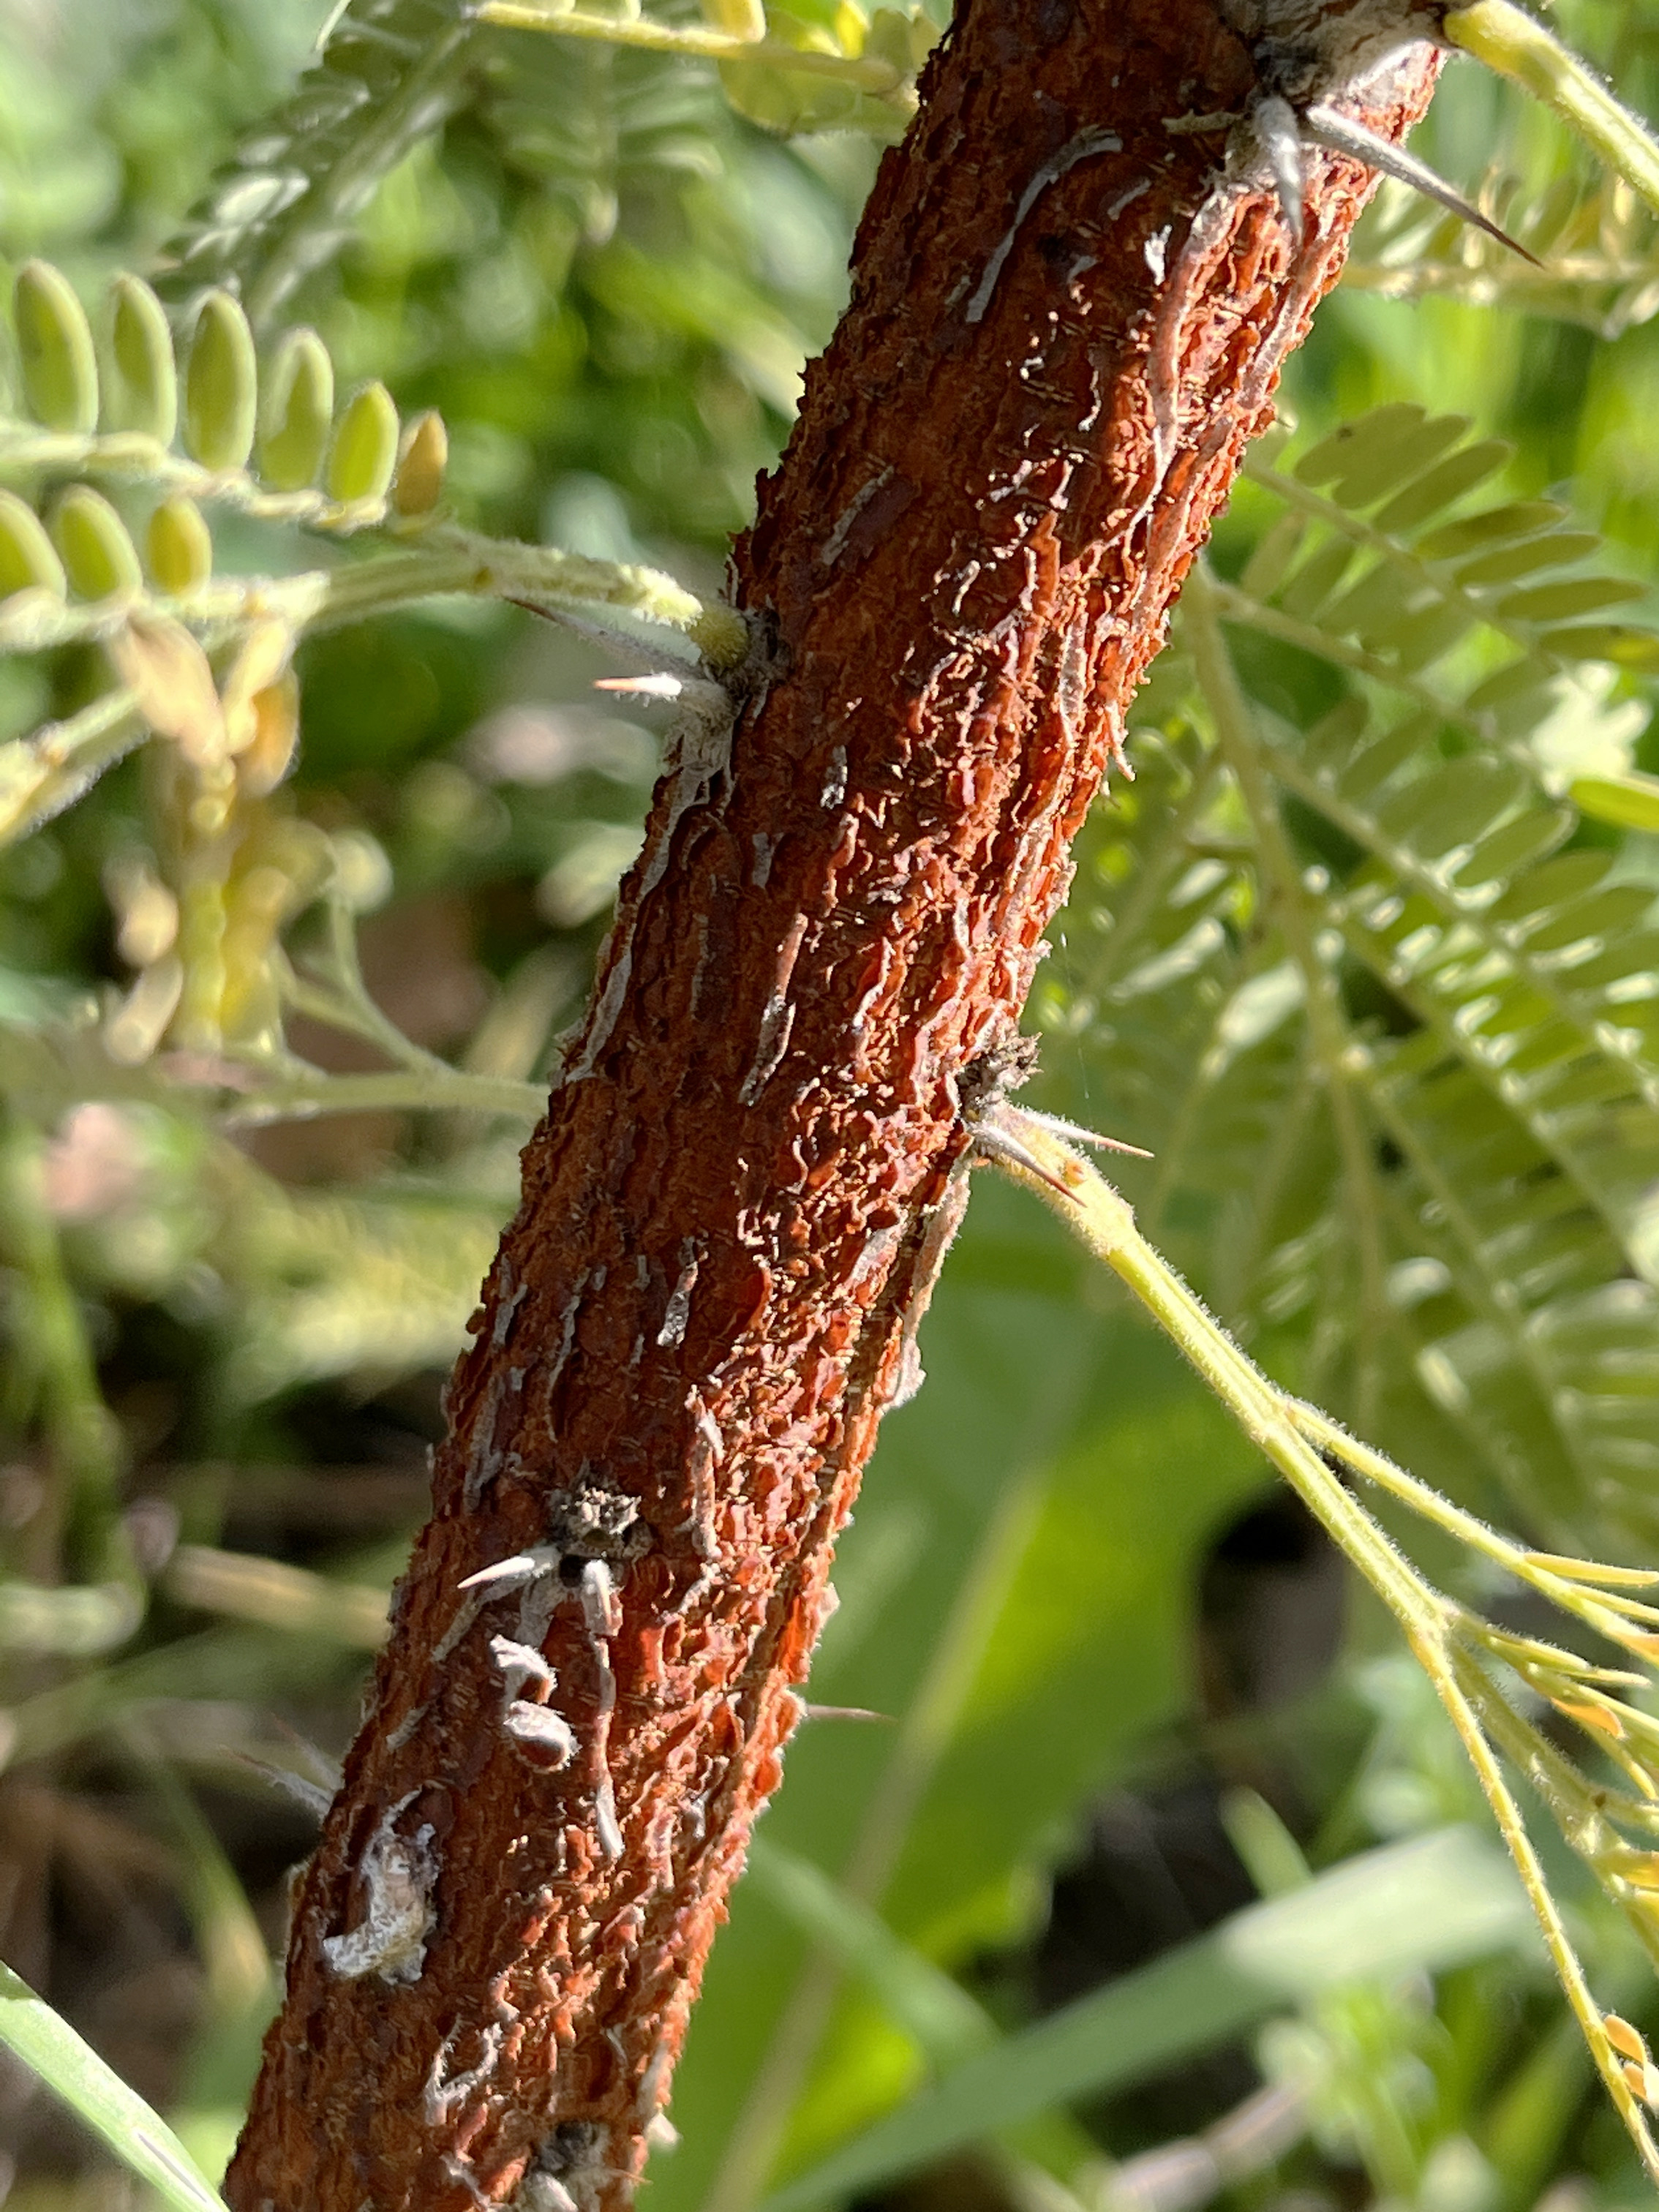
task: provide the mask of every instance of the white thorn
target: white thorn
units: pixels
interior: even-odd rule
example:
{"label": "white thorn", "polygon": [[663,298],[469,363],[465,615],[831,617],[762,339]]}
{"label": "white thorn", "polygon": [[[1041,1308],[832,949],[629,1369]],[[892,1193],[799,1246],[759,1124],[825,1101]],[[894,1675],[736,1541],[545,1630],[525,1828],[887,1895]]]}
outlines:
{"label": "white thorn", "polygon": [[1323,147],[1362,161],[1413,189],[1491,236],[1535,267],[1544,266],[1537,258],[1415,156],[1346,116],[1321,104],[1307,108],[1302,120],[1308,137]]}
{"label": "white thorn", "polygon": [[1296,114],[1288,101],[1278,94],[1265,94],[1255,100],[1249,112],[1249,120],[1257,144],[1271,171],[1279,203],[1294,244],[1300,246],[1304,226],[1304,179],[1302,137]]}

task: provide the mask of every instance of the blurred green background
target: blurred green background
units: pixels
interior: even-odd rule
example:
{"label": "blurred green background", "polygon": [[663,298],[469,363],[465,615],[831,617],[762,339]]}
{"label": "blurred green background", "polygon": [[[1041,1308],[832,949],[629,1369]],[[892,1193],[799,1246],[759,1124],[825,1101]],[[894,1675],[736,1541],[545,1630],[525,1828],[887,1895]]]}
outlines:
{"label": "blurred green background", "polygon": [[[1595,2212],[1645,2202],[1645,2185],[1565,2017],[1494,1844],[1409,1856],[1410,1842],[1483,1819],[1433,1698],[1298,1507],[1127,1304],[1032,1203],[984,1176],[926,1332],[927,1389],[884,1432],[838,1576],[806,1727],[718,1949],[672,2109],[681,2137],[651,2167],[654,2212],[739,2212],[896,2112],[890,2170],[825,2199],[919,2212],[1075,2205]],[[116,1068],[95,1048],[130,981],[136,887],[164,870],[165,797],[148,754],[115,767],[80,804],[4,854],[0,873],[0,1953],[166,2113],[211,2172],[233,2141],[312,1817],[262,1771],[338,1759],[380,1612],[421,1516],[439,1389],[514,1200],[523,1130],[507,1115],[401,1108],[249,1126],[160,1061]],[[1395,1308],[1411,1322],[1369,1327],[1353,1289],[1342,1173],[1248,828],[1224,789],[1191,806],[1210,738],[1182,647],[1140,714],[1134,792],[1103,802],[1036,1006],[1044,1103],[1145,1139],[1166,1164],[1125,1178],[1199,1287],[1273,1370],[1543,1543],[1640,1559],[1659,1529],[1659,1383],[1649,1278],[1655,1095],[1644,1075],[1615,1127],[1539,1117],[1495,1065],[1425,1166],[1379,1120],[1372,1136]],[[771,135],[732,110],[714,70],[521,32],[482,43],[443,125],[398,161],[286,318],[313,323],[343,386],[379,377],[449,425],[451,504],[466,524],[614,560],[647,560],[708,596],[844,299],[846,257],[880,149],[869,135]],[[301,752],[275,805],[325,841],[374,1001],[408,1038],[478,1075],[535,1082],[578,1012],[619,872],[636,848],[662,717],[594,692],[616,664],[593,644],[511,608],[451,600],[304,642]],[[1468,63],[1454,64],[1414,143],[1544,249],[1543,277],[1389,189],[1280,398],[1303,450],[1383,402],[1466,416],[1513,443],[1491,491],[1572,508],[1639,609],[1659,550],[1659,236],[1547,118]],[[318,0],[0,0],[0,258],[46,257],[90,300],[117,269],[155,272],[211,177],[289,94],[327,12]],[[912,2155],[904,2113],[931,2081],[1091,1991],[1121,1984],[1121,2018],[1084,2022],[1062,2098],[1038,2084],[992,2144],[962,2125]],[[0,2195],[20,2212],[102,2212],[144,2200],[19,2067],[0,2066]],[[1565,1228],[1540,1261],[1508,1217],[1472,1239],[1474,1289],[1437,1254],[1431,1167],[1514,1209],[1593,1142],[1628,1148],[1613,1229]],[[1563,758],[1657,769],[1641,653],[1556,646],[1549,692]],[[1261,1897],[1303,1911],[1328,1966],[1276,2002],[1230,2013],[1219,1953],[1160,1984],[1154,1962]],[[1354,651],[1332,660],[1235,608],[1244,684],[1292,736],[1395,694]],[[1570,850],[1603,856],[1622,918],[1595,939],[1639,1027],[1656,848],[1648,830],[1578,824]],[[1562,28],[1630,100],[1659,114],[1659,0],[1570,0]],[[1397,951],[1331,956],[1355,1036],[1405,1048],[1435,1027]],[[0,739],[72,712],[108,680],[92,648],[0,660]],[[1563,1851],[1551,1860],[1608,2002],[1659,2026],[1625,1924]],[[1283,818],[1308,864],[1340,889],[1381,863],[1346,817],[1331,825],[1287,783]],[[1223,580],[1267,605],[1250,568],[1284,498],[1245,483],[1217,536]],[[284,573],[316,555],[265,522],[216,524],[223,574]],[[100,1545],[137,1566],[143,1601],[131,1620],[32,1605],[32,1595],[101,1587]],[[1412,742],[1437,767],[1464,726],[1437,702],[1496,665],[1492,637],[1467,640]],[[1392,1937],[1321,1877],[1356,1853],[1390,1859]],[[341,1073],[385,1064],[374,1048],[301,1017],[289,1041]],[[1547,1366],[1569,1327],[1594,1336],[1601,1382]],[[1477,1323],[1534,1364],[1521,1411]],[[1499,1602],[1450,1549],[1423,1553],[1443,1577]]]}

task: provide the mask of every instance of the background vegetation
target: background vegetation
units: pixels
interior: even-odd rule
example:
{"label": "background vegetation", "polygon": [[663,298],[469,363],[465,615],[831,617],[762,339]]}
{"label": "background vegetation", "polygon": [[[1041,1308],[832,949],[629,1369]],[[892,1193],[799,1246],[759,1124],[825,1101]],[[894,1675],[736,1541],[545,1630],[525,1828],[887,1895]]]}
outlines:
{"label": "background vegetation", "polygon": [[[1283,394],[1289,438],[1258,455],[1138,718],[1135,783],[1098,806],[1038,1000],[1042,1103],[1156,1148],[1124,1181],[1147,1226],[1263,1362],[1462,1501],[1545,1546],[1642,1562],[1659,1531],[1659,954],[1648,675],[1659,654],[1642,626],[1659,539],[1659,244],[1652,221],[1504,89],[1456,65],[1416,144],[1546,254],[1541,277],[1389,189]],[[515,1187],[515,1152],[558,1031],[574,1017],[656,768],[652,711],[589,688],[618,665],[586,639],[489,599],[442,598],[304,637],[294,771],[243,806],[211,1020],[202,1011],[188,797],[160,739],[7,851],[0,902],[0,1246],[7,1366],[0,1383],[0,1953],[172,2121],[210,2172],[227,2154],[271,2000],[288,1868],[309,1848],[307,1795],[348,1741],[385,1591],[420,1511],[440,1387]],[[1431,2212],[1635,2206],[1646,2188],[1547,1974],[1454,1741],[1390,1631],[1176,1358],[1023,1195],[984,1180],[925,1335],[928,1388],[890,1424],[842,1558],[813,1697],[890,1717],[812,1721],[720,1942],[649,2188],[655,2212],[737,2211],[863,2145],[789,2200],[971,2206],[1411,2203]],[[488,30],[432,117],[275,318],[316,326],[345,393],[371,377],[449,425],[447,502],[467,527],[667,569],[707,596],[843,297],[848,244],[892,109],[847,131],[769,135],[802,92],[604,45]],[[186,240],[207,279],[259,258],[210,179],[280,108],[323,25],[320,0],[7,0],[0,9],[0,256],[52,260],[86,300]],[[143,2196],[20,2067],[0,2074],[0,2174],[25,2212],[91,2212]],[[84,711],[113,680],[89,625],[0,661],[0,739]],[[1659,2029],[1632,1921],[1562,1854],[1552,1865],[1603,2001]],[[1659,112],[1656,0],[1573,0],[1561,25],[1642,109]],[[342,569],[349,556],[234,504],[210,510],[220,578]],[[39,505],[84,471],[33,453],[21,375],[0,431],[3,479]],[[374,98],[388,40],[452,25],[438,4],[347,11]],[[857,49],[855,0],[797,0],[790,36]],[[1517,1628],[1533,1615],[1449,1547],[1430,1568]],[[158,1012],[154,977],[180,945],[185,994]],[[141,539],[155,489],[110,493]],[[972,2063],[969,2101],[931,2090]]]}

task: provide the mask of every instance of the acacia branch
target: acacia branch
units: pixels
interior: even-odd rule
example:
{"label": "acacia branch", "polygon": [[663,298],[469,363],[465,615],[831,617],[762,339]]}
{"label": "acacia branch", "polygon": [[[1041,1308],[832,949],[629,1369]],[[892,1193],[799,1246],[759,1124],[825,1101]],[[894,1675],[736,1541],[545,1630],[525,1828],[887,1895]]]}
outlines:
{"label": "acacia branch", "polygon": [[[855,247],[853,299],[736,561],[756,649],[732,687],[737,716],[692,718],[659,790],[583,1029],[525,1161],[525,1185],[448,1395],[450,1432],[362,1733],[296,1905],[287,1992],[226,2193],[239,2212],[469,2212],[476,2203],[606,2212],[629,2200],[755,1814],[775,1786],[825,1604],[831,1553],[884,1409],[914,1383],[914,1333],[967,1188],[958,1080],[1009,1045],[1069,870],[1068,847],[1116,753],[1128,700],[1162,636],[1166,611],[1342,253],[1370,176],[1344,156],[1311,156],[1304,235],[1295,251],[1272,191],[1218,184],[1222,140],[1165,131],[1164,118],[1238,109],[1252,88],[1249,58],[1206,0],[972,0],[927,69],[916,124],[884,161]],[[1420,49],[1361,111],[1396,137],[1427,100],[1433,63]]]}

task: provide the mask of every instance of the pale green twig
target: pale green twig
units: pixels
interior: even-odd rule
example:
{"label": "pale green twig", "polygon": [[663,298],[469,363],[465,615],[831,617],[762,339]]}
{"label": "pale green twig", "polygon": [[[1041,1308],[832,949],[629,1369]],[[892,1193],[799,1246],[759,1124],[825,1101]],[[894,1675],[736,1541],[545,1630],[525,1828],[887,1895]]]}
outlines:
{"label": "pale green twig", "polygon": [[1448,40],[1518,84],[1561,116],[1572,130],[1653,206],[1659,210],[1659,148],[1641,121],[1624,107],[1576,55],[1542,24],[1508,0],[1474,0],[1474,4],[1447,11],[1440,27]]}
{"label": "pale green twig", "polygon": [[878,58],[841,55],[797,48],[776,38],[747,39],[728,31],[705,25],[672,26],[638,17],[626,18],[532,4],[524,0],[483,0],[476,11],[477,19],[507,27],[534,30],[697,59],[763,64],[792,72],[828,77],[877,97],[890,97],[901,92],[908,82],[898,66]]}
{"label": "pale green twig", "polygon": [[46,724],[27,737],[0,745],[0,848],[33,830],[76,802],[100,775],[143,740],[146,732],[130,691],[119,686],[64,720]]}
{"label": "pale green twig", "polygon": [[[664,572],[442,527],[426,533],[417,548],[386,551],[378,557],[276,578],[216,578],[186,595],[121,597],[88,604],[53,603],[42,593],[17,594],[0,618],[0,648],[38,651],[114,635],[136,614],[180,621],[204,633],[210,645],[242,623],[276,616],[297,631],[338,626],[437,596],[461,594],[502,599],[554,615],[569,614],[604,626],[608,617],[624,617],[630,639],[651,633],[672,653],[681,636],[718,666],[729,665],[747,645],[747,631],[733,610],[702,602]],[[696,653],[679,644],[677,657],[691,661]]]}
{"label": "pale green twig", "polygon": [[458,1111],[501,1116],[533,1125],[546,1109],[547,1094],[543,1086],[471,1073],[435,1060],[431,1067],[355,1075],[331,1074],[299,1061],[284,1064],[292,1069],[265,1081],[224,1109],[218,1120],[226,1127],[246,1127],[342,1113],[389,1111]]}
{"label": "pale green twig", "polygon": [[[1119,1277],[1158,1322],[1393,1613],[1460,1735],[1515,1862],[1565,1993],[1607,2087],[1652,2179],[1659,2182],[1659,2153],[1605,2027],[1492,1745],[1494,1739],[1541,1791],[1576,1848],[1594,1844],[1584,1822],[1596,1818],[1594,1794],[1572,1771],[1502,1697],[1468,1648],[1470,1615],[1433,1589],[1347,1490],[1321,1450],[1348,1457],[1352,1441],[1327,1422],[1318,1450],[1309,1438],[1311,1409],[1298,1406],[1256,1368],[1177,1274],[1139,1232],[1131,1207],[1092,1166],[1036,1121],[1005,1103],[990,1110],[988,1152],[1013,1177],[1035,1190]],[[1382,1462],[1396,1495],[1411,1480]],[[1516,1547],[1516,1559],[1549,1576]],[[1577,1588],[1570,1577],[1556,1577],[1570,1591]],[[1381,1459],[1353,1446],[1355,1458]],[[1012,1152],[994,1141],[1013,1139]]]}

